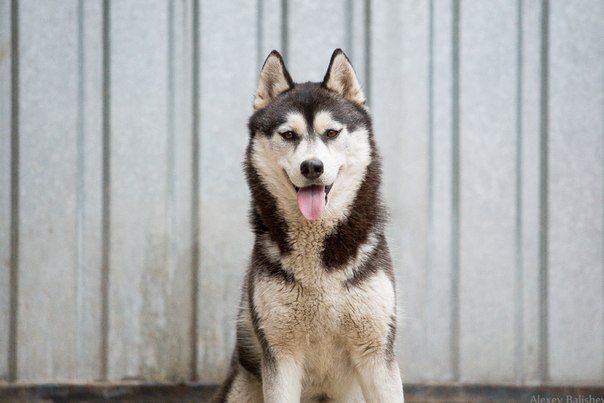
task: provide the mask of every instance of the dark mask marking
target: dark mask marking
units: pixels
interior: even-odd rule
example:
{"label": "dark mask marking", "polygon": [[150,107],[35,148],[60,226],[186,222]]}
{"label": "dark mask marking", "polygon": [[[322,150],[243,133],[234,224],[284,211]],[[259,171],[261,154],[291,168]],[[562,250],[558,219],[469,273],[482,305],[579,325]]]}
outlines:
{"label": "dark mask marking", "polygon": [[267,256],[263,246],[258,239],[255,243],[252,254],[252,269],[256,274],[265,276],[282,282],[287,285],[295,285],[295,278],[293,274],[284,269],[280,261],[274,262]]}
{"label": "dark mask marking", "polygon": [[395,314],[393,314],[390,319],[388,324],[389,330],[387,336],[387,340],[385,352],[387,361],[391,364],[395,359],[394,348],[394,344],[396,336],[397,319]]}
{"label": "dark mask marking", "polygon": [[370,255],[366,257],[365,261],[360,266],[356,268],[352,276],[345,281],[346,288],[357,287],[361,285],[374,275],[380,271],[384,271],[394,286],[394,282],[392,264],[385,236],[379,233],[377,243]]}

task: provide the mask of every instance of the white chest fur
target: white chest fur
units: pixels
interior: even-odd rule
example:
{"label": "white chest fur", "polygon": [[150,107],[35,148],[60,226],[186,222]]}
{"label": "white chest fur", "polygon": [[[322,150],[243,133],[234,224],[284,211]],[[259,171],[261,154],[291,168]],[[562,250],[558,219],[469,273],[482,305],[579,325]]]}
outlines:
{"label": "white chest fur", "polygon": [[384,271],[379,270],[360,285],[348,286],[347,281],[369,256],[376,245],[375,237],[371,236],[366,244],[362,245],[346,267],[328,271],[323,265],[321,256],[323,239],[329,229],[310,225],[305,227],[295,229],[298,236],[293,240],[291,253],[284,257],[280,256],[276,245],[267,238],[262,240],[264,251],[270,259],[279,261],[283,269],[294,276],[295,281],[289,284],[274,278],[261,276],[256,279],[254,289],[254,304],[267,339],[275,354],[293,357],[303,366],[305,373],[305,382],[312,393],[329,388],[346,388],[354,370],[350,356],[356,352],[371,353],[384,348],[387,342],[390,321],[395,311],[395,297],[393,285]]}

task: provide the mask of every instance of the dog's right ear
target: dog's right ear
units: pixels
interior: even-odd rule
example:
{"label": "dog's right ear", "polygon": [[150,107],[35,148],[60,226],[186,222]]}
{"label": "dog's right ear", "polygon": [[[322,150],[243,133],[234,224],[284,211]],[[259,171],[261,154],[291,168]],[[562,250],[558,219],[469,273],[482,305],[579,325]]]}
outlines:
{"label": "dog's right ear", "polygon": [[263,108],[271,102],[276,97],[282,93],[293,88],[294,84],[284,64],[283,58],[278,51],[273,50],[266,59],[260,73],[260,78],[258,87],[254,101],[254,109],[258,110]]}

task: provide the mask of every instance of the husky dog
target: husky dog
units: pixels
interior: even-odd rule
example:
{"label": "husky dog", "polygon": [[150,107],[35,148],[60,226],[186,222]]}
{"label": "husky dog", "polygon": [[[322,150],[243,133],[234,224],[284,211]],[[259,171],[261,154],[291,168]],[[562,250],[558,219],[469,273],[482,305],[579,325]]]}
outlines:
{"label": "husky dog", "polygon": [[277,51],[271,52],[263,66],[254,103],[254,112],[249,121],[250,139],[246,154],[245,170],[252,197],[250,218],[255,238],[250,264],[244,284],[237,326],[237,341],[228,377],[214,400],[220,402],[251,402],[282,403],[322,401],[355,402],[403,402],[403,391],[399,369],[393,351],[396,327],[396,307],[393,268],[384,232],[385,213],[380,194],[380,161],[364,96],[349,59],[338,49],[333,53],[326,75],[321,83],[294,83]]}

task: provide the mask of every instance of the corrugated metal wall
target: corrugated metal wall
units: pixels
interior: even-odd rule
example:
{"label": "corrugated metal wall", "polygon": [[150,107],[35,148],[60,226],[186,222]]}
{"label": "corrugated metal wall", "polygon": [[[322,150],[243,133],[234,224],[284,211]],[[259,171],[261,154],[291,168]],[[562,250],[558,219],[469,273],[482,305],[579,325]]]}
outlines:
{"label": "corrugated metal wall", "polygon": [[604,384],[604,270],[603,266],[604,144],[604,2],[597,0],[496,0],[172,1],[84,1],[0,0],[0,378],[12,381],[53,382],[81,380],[218,381],[225,371],[233,344],[234,314],[252,239],[247,223],[248,195],[240,165],[248,136],[246,126],[259,67],[270,48],[282,49],[295,80],[321,79],[333,48],[342,46],[351,57],[367,91],[385,164],[385,190],[392,215],[390,235],[400,291],[401,321],[398,348],[406,382]]}

